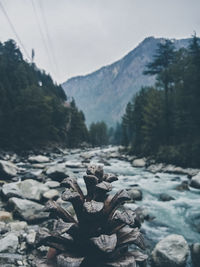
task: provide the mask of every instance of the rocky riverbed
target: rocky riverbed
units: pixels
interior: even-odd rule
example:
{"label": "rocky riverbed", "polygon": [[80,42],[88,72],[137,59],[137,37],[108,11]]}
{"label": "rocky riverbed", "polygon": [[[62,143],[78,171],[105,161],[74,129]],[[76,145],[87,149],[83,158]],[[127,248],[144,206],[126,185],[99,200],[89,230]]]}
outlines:
{"label": "rocky riverbed", "polygon": [[[1,193],[0,204],[0,266],[45,266],[44,262],[34,265],[35,255],[46,255],[48,247],[41,246],[36,251],[34,247],[36,233],[40,225],[52,228],[52,221],[47,213],[43,211],[45,203],[50,199],[55,200],[73,212],[71,207],[62,201],[60,195],[63,189],[59,184],[65,177],[77,177],[80,185],[84,187],[83,178],[88,164],[103,164],[105,172],[118,174],[119,180],[113,183],[114,191],[121,189],[127,189],[132,200],[126,205],[132,209],[136,210],[142,224],[141,230],[146,240],[148,254],[153,253],[149,265],[165,266],[199,266],[200,258],[200,180],[199,169],[184,169],[170,165],[150,163],[145,159],[137,159],[119,153],[117,146],[103,149],[89,149],[81,150],[57,149],[52,152],[36,152],[20,156],[12,153],[0,153],[0,189]],[[191,253],[194,259],[193,264],[191,258]],[[190,253],[189,245],[192,249]]]}

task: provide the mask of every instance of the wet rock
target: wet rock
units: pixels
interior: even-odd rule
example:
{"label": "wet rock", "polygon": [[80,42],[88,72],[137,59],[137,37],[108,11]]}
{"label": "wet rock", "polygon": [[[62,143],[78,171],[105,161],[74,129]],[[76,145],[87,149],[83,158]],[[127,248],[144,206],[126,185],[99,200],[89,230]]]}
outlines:
{"label": "wet rock", "polygon": [[44,184],[37,181],[30,179],[28,179],[20,182],[16,182],[12,183],[4,184],[2,188],[2,192],[7,198],[14,197],[18,197],[26,199],[35,200],[40,200],[42,196],[43,193],[49,190],[49,188]]}
{"label": "wet rock", "polygon": [[160,193],[159,200],[166,202],[164,201],[167,201],[175,200],[173,197],[165,193],[162,193],[161,195]]}
{"label": "wet rock", "polygon": [[144,158],[140,158],[142,159],[137,159],[133,160],[132,165],[134,167],[145,167],[146,163],[146,159]]}
{"label": "wet rock", "polygon": [[48,181],[44,184],[50,188],[56,188],[60,187],[60,183],[56,181]]}
{"label": "wet rock", "polygon": [[169,165],[162,163],[156,163],[148,166],[147,170],[153,173],[162,172],[174,174],[189,175],[195,175],[197,174],[199,170],[198,169],[186,168],[178,167],[174,165],[169,164]]}
{"label": "wet rock", "polygon": [[172,177],[171,181],[180,181],[181,179],[181,178],[177,176],[173,178]]}
{"label": "wet rock", "polygon": [[48,218],[49,214],[47,212],[43,212],[44,206],[35,202],[29,200],[21,199],[13,197],[9,199],[9,204],[13,207],[15,215],[19,216],[26,221],[29,222],[39,221]]}
{"label": "wet rock", "polygon": [[8,232],[8,228],[5,222],[0,222],[0,234],[4,234],[4,233]]}
{"label": "wet rock", "polygon": [[104,159],[102,157],[99,161],[99,163],[104,165],[105,166],[111,166],[111,164],[107,161]]}
{"label": "wet rock", "polygon": [[187,181],[183,181],[180,185],[176,186],[176,188],[175,189],[179,191],[189,191],[189,189],[190,191],[189,186]]}
{"label": "wet rock", "polygon": [[0,211],[0,221],[8,221],[12,220],[12,214],[10,212],[4,211]]}
{"label": "wet rock", "polygon": [[16,165],[9,161],[0,160],[0,177],[3,178],[8,178],[8,179],[13,177],[16,176],[19,169],[18,168]]}
{"label": "wet rock", "polygon": [[81,162],[73,161],[67,161],[66,163],[65,161],[65,166],[69,168],[84,168],[84,166]]}
{"label": "wet rock", "polygon": [[51,178],[56,180],[61,181],[65,178],[70,177],[75,177],[74,173],[69,170],[65,165],[64,163],[60,163],[62,164],[53,165],[55,166],[50,166],[46,171],[46,175]]}
{"label": "wet rock", "polygon": [[0,239],[0,253],[4,252],[8,252],[12,253],[16,252],[18,245],[18,237],[13,233],[9,233],[4,236],[4,237]]}
{"label": "wet rock", "polygon": [[127,190],[128,193],[131,199],[131,200],[135,201],[139,201],[142,200],[142,191],[139,189],[134,188]]}
{"label": "wet rock", "polygon": [[161,172],[162,172],[162,170],[164,166],[164,164],[162,163],[158,163],[160,164],[152,164],[147,167],[147,171],[154,173]]}
{"label": "wet rock", "polygon": [[36,155],[38,156],[30,156],[28,159],[29,162],[34,163],[46,163],[50,161],[50,159],[48,157],[40,155]]}
{"label": "wet rock", "polygon": [[36,230],[35,232],[32,228],[27,235],[26,238],[26,242],[30,245],[34,245],[36,237]]}
{"label": "wet rock", "polygon": [[186,265],[187,258],[189,254],[189,247],[186,241],[183,236],[174,234],[168,236],[159,242],[155,247],[152,253],[152,258],[154,266],[159,267],[182,267]]}
{"label": "wet rock", "polygon": [[17,221],[13,222],[10,222],[8,225],[9,230],[12,231],[20,232],[21,231],[26,230],[28,225],[27,226],[27,222],[23,221]]}
{"label": "wet rock", "polygon": [[52,189],[48,191],[43,194],[43,197],[46,199],[54,199],[58,198],[60,194],[58,190]]}
{"label": "wet rock", "polygon": [[[21,261],[25,258],[23,256],[19,254],[7,253],[0,253],[0,266],[5,267],[14,267],[19,266],[19,261]],[[26,264],[24,267],[27,266]]]}
{"label": "wet rock", "polygon": [[137,216],[138,221],[141,223],[145,222],[144,221],[144,220],[151,221],[155,218],[154,216],[150,215],[149,210],[147,208],[143,207],[140,207],[136,208],[135,212]]}
{"label": "wet rock", "polygon": [[191,181],[190,186],[195,188],[200,189],[200,171],[198,174],[192,177]]}
{"label": "wet rock", "polygon": [[194,243],[196,244],[192,244],[191,248],[191,252],[192,262],[194,267],[199,267],[200,261],[200,243]]}

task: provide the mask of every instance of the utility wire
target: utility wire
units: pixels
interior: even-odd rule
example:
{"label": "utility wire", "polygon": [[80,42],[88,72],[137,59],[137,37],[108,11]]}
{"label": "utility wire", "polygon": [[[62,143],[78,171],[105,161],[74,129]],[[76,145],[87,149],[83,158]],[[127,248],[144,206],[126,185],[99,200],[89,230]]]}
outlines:
{"label": "utility wire", "polygon": [[2,3],[1,1],[0,4],[0,8],[2,11],[2,12],[6,18],[16,38],[23,49],[28,59],[31,60],[31,58],[20,38],[12,22],[5,8]]}
{"label": "utility wire", "polygon": [[46,34],[47,39],[51,53],[53,61],[57,74],[60,76],[60,74],[56,58],[53,45],[52,42],[51,35],[50,37],[49,29],[46,18],[44,10],[43,1],[39,1],[39,5],[41,14],[42,20]]}
{"label": "utility wire", "polygon": [[47,53],[48,59],[51,66],[52,68],[53,66],[50,55],[48,46],[47,46],[44,34],[43,33],[42,27],[41,26],[39,17],[37,11],[34,1],[35,0],[31,0],[32,5],[34,13],[38,27],[41,37],[44,47]]}

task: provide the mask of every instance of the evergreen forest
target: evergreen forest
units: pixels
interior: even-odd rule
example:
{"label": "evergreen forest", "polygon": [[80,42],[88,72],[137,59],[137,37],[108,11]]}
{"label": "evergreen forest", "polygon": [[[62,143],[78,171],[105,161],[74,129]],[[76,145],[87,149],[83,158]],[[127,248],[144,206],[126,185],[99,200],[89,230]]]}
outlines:
{"label": "evergreen forest", "polygon": [[139,156],[145,156],[152,157],[158,161],[163,162],[176,164],[181,166],[200,167],[200,42],[198,37],[194,35],[187,49],[183,48],[176,51],[172,41],[167,40],[159,45],[151,63],[149,63],[144,71],[145,75],[156,75],[156,84],[152,87],[145,87],[140,90],[127,105],[125,113],[122,119],[122,144],[130,147],[131,152]]}
{"label": "evergreen forest", "polygon": [[24,60],[21,52],[13,40],[9,40],[4,43],[0,43],[0,148],[6,149],[19,150],[29,149],[40,146],[46,146],[50,144],[61,144],[70,147],[79,146],[83,141],[88,141],[88,133],[83,113],[77,109],[74,99],[69,102],[61,86],[54,83],[51,77],[43,71],[39,70],[34,63],[29,63]]}

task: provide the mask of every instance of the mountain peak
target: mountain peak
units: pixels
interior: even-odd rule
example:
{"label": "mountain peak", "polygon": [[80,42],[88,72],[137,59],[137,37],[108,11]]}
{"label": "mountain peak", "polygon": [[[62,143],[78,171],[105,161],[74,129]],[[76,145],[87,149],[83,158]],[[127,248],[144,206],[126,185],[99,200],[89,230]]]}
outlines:
{"label": "mountain peak", "polygon": [[[74,77],[63,83],[63,87],[68,97],[73,97],[75,100],[78,106],[85,114],[87,124],[98,121],[104,120],[109,126],[113,126],[118,121],[120,121],[121,117],[124,113],[125,108],[127,104],[135,94],[139,91],[142,86],[148,86],[153,85],[155,81],[155,77],[149,76],[144,76],[143,73],[145,67],[151,60],[156,51],[157,45],[162,42],[166,38],[156,38],[151,36],[144,39],[140,44],[121,59],[109,65],[103,67],[87,75]],[[172,39],[177,48],[188,46],[189,39],[184,39],[178,40]]]}

